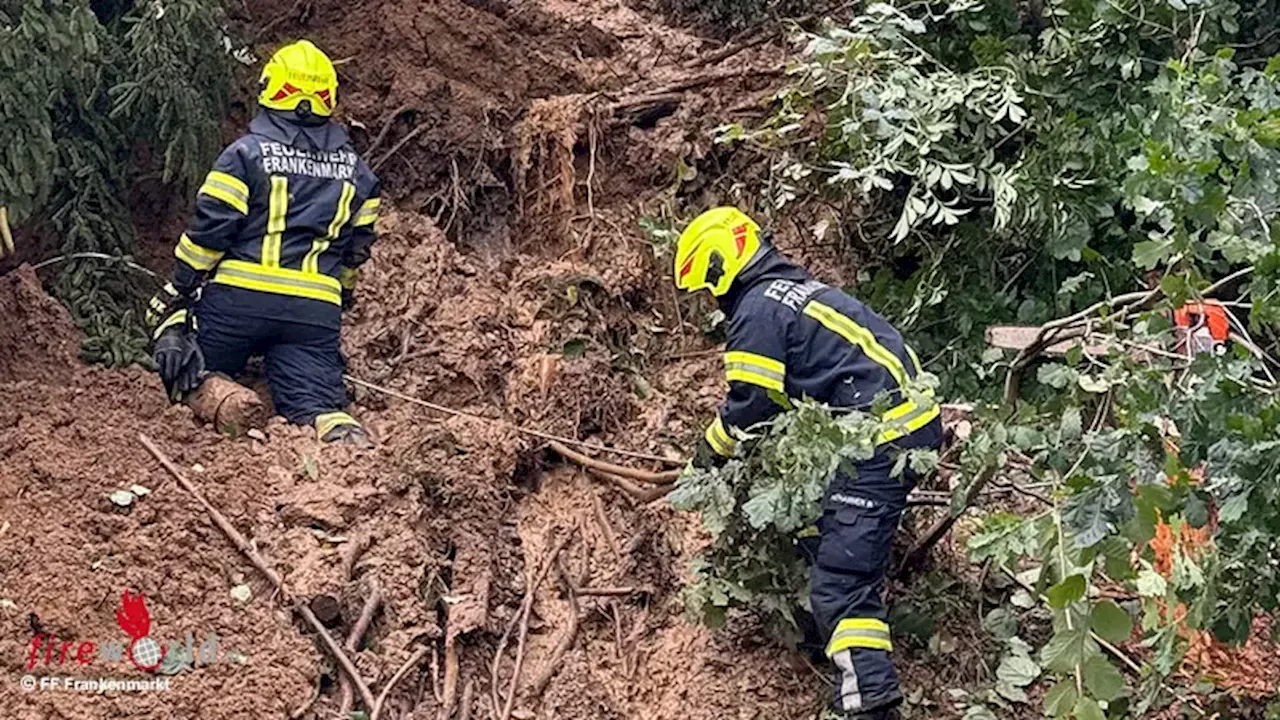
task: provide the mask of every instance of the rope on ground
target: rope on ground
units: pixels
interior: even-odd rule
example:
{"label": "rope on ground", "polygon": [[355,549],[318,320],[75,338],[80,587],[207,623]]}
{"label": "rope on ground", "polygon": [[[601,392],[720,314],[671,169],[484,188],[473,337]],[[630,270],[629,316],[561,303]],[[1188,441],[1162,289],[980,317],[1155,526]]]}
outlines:
{"label": "rope on ground", "polygon": [[661,456],[602,446],[575,439],[555,435],[466,411],[459,410],[433,403],[381,386],[365,381],[350,375],[343,375],[344,379],[353,384],[374,391],[451,416],[464,417],[489,423],[509,426],[518,432],[545,440],[636,459],[660,462],[670,465],[679,465],[684,461]]}

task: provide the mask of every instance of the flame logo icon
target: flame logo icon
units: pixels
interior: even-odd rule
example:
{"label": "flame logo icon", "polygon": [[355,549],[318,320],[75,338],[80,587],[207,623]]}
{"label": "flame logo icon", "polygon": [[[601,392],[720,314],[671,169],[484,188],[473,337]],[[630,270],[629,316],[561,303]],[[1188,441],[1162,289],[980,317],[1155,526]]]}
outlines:
{"label": "flame logo icon", "polygon": [[132,638],[128,651],[129,660],[138,668],[145,671],[153,671],[159,668],[166,652],[158,642],[148,636],[150,629],[150,616],[145,604],[145,598],[141,593],[133,594],[127,588],[123,594],[121,604],[116,613],[117,622],[121,629]]}

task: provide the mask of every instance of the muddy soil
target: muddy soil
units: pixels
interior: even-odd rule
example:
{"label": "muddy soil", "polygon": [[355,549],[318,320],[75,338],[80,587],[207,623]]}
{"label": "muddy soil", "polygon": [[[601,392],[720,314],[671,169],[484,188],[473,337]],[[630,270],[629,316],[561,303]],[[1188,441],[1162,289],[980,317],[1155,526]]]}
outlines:
{"label": "muddy soil", "polygon": [[[140,369],[109,371],[78,364],[76,331],[27,269],[0,278],[0,716],[19,718],[334,718],[340,707],[335,664],[286,608],[291,600],[337,599],[334,638],[344,639],[375,585],[386,599],[353,659],[376,693],[420,647],[431,650],[389,695],[383,718],[501,717],[520,644],[518,613],[555,543],[568,543],[534,594],[512,718],[697,720],[813,718],[827,687],[800,655],[771,643],[746,619],[717,634],[683,620],[679,584],[701,539],[698,522],[659,503],[642,506],[557,459],[516,426],[675,459],[691,446],[724,391],[716,348],[699,331],[708,306],[674,299],[665,254],[638,230],[640,218],[711,202],[742,201],[733,158],[714,148],[708,131],[768,94],[783,50],[770,43],[708,65],[699,59],[721,46],[614,0],[368,0],[357,8],[333,0],[287,3],[248,0],[234,10],[264,55],[278,41],[308,35],[342,62],[341,114],[383,179],[388,209],[343,332],[350,373],[361,380],[465,413],[449,416],[352,383],[353,409],[380,442],[371,452],[321,446],[310,431],[274,421],[262,439],[227,439],[166,402],[158,380]],[[153,637],[176,655],[190,632],[197,650],[213,634],[218,648],[208,663],[168,667],[171,690],[150,693],[21,692],[21,675],[146,679],[155,675],[103,656],[103,647],[129,639],[116,618],[125,588],[144,593]],[[959,716],[946,687],[982,680],[981,666],[904,642],[900,661],[925,717]],[[285,578],[287,599],[274,592],[137,440],[139,432],[155,440]],[[777,227],[779,244],[837,283],[857,277],[816,216]],[[181,217],[148,224],[156,238],[138,253],[164,272]],[[624,597],[572,597],[579,587],[637,588]],[[121,507],[109,496],[136,485],[146,490]],[[85,641],[96,645],[80,664],[75,655]]]}

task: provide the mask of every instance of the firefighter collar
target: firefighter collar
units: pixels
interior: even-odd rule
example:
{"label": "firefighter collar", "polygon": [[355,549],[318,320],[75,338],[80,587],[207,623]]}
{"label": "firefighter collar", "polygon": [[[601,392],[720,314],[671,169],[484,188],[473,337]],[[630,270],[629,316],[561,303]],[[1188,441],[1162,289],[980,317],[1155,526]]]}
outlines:
{"label": "firefighter collar", "polygon": [[288,119],[263,110],[250,122],[250,132],[293,147],[323,151],[334,151],[349,145],[349,137],[345,129],[337,123],[330,121],[318,126],[306,126],[289,121]]}

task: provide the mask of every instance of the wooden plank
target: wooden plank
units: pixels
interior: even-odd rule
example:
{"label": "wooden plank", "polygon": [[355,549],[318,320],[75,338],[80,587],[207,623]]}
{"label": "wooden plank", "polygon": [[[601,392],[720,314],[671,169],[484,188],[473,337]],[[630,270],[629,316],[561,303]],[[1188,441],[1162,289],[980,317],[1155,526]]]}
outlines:
{"label": "wooden plank", "polygon": [[[1040,326],[999,325],[988,327],[985,333],[986,341],[990,346],[1003,349],[1018,350],[1024,349],[1032,344],[1040,330]],[[1043,351],[1045,355],[1063,356],[1072,348],[1081,345],[1081,340],[1077,338],[1060,341],[1048,347]],[[1091,356],[1103,356],[1107,354],[1107,345],[1094,343],[1084,347],[1084,352]]]}

